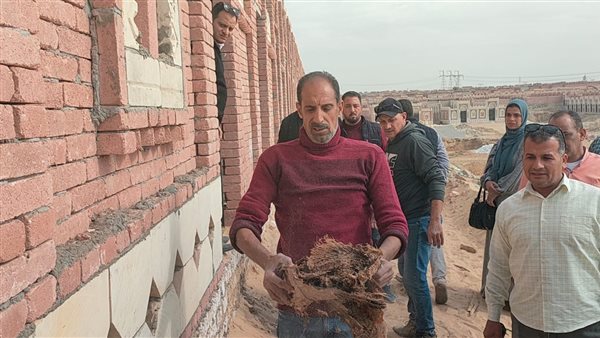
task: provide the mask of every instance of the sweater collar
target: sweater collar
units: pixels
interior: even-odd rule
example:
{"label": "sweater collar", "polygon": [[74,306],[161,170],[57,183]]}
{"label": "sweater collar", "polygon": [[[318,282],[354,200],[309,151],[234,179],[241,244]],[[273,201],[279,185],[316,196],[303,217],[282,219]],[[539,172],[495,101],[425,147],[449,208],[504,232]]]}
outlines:
{"label": "sweater collar", "polygon": [[340,129],[339,125],[332,139],[328,143],[322,144],[314,143],[308,136],[303,126],[300,129],[299,141],[302,146],[310,151],[311,150],[322,151],[326,150],[331,149],[338,145],[342,139],[340,135]]}

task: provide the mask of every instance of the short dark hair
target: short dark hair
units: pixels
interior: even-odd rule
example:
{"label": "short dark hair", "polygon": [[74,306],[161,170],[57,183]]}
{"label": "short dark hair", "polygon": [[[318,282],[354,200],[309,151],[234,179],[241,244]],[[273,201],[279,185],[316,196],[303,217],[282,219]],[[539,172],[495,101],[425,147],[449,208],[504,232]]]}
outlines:
{"label": "short dark hair", "polygon": [[551,115],[548,121],[552,120],[553,119],[559,118],[565,115],[568,115],[575,124],[577,130],[580,130],[584,128],[582,120],[580,116],[577,112],[573,111],[569,111],[563,110],[561,111],[555,112],[555,113]]}
{"label": "short dark hair", "polygon": [[223,2],[218,2],[213,6],[212,11],[212,19],[215,20],[218,16],[220,12],[224,11],[229,14],[233,16],[237,19],[238,19],[240,14],[240,10],[230,5]]}
{"label": "short dark hair", "polygon": [[400,99],[399,102],[400,102],[402,106],[404,111],[407,113],[407,117],[409,118],[413,118],[414,116],[413,106],[410,100],[406,99]]}
{"label": "short dark hair", "polygon": [[356,97],[358,98],[360,103],[362,103],[362,99],[360,94],[358,92],[354,91],[348,91],[342,95],[342,100],[345,100],[345,98],[350,97]]}
{"label": "short dark hair", "polygon": [[339,84],[335,77],[329,73],[325,71],[315,71],[310,73],[306,74],[298,81],[297,90],[297,99],[300,104],[301,100],[301,95],[303,88],[306,83],[314,78],[320,78],[324,79],[330,83],[335,92],[335,96],[336,102],[340,102],[340,93]]}
{"label": "short dark hair", "polygon": [[559,144],[559,154],[565,154],[566,146],[565,142],[564,137],[560,131],[560,128],[556,134],[546,132],[542,129],[540,129],[532,132],[526,132],[524,137],[524,141],[531,139],[534,143],[539,144],[547,141],[553,138],[557,140]]}

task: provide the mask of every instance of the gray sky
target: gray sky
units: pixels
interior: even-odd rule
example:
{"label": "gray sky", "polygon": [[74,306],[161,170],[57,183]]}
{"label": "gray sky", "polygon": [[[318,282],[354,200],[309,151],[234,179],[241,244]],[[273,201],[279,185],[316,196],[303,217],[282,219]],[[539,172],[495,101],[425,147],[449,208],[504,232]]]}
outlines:
{"label": "gray sky", "polygon": [[542,2],[524,1],[331,1],[283,0],[290,19],[305,71],[326,70],[338,78],[343,91],[349,90],[436,89],[441,87],[440,70],[460,71],[464,76],[460,85],[494,85],[519,83],[519,76],[522,82],[554,82],[581,79],[586,72],[588,79],[600,80],[600,1],[546,1]]}

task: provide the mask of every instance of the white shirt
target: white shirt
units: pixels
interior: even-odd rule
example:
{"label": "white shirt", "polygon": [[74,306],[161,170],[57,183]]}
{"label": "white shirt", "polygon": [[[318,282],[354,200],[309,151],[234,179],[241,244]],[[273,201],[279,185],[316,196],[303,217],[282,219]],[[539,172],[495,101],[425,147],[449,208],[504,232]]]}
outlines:
{"label": "white shirt", "polygon": [[486,286],[486,301],[488,305],[488,318],[493,321],[499,321],[504,302],[508,297],[512,276],[515,285],[510,295],[511,313],[524,325],[546,332],[561,333],[574,331],[600,321],[600,188],[570,179],[563,175],[563,179],[557,188],[545,198],[531,188],[531,183],[504,201],[498,208],[491,243]]}

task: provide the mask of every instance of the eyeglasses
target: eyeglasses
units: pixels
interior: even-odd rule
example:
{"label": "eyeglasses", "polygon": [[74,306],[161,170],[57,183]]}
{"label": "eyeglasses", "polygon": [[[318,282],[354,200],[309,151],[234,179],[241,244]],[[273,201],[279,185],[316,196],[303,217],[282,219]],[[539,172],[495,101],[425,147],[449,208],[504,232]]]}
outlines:
{"label": "eyeglasses", "polygon": [[392,105],[388,104],[383,106],[379,106],[379,105],[374,108],[376,114],[378,114],[381,112],[386,111],[390,111],[397,110],[398,112],[402,112],[403,110],[403,108],[393,103],[390,104]]}
{"label": "eyeglasses", "polygon": [[534,133],[538,131],[540,131],[547,134],[555,136],[560,136],[563,140],[564,142],[564,135],[560,128],[557,127],[552,125],[547,124],[531,123],[532,124],[527,124],[524,129],[526,134]]}
{"label": "eyeglasses", "polygon": [[240,10],[226,3],[223,3],[223,7],[224,11],[230,14],[235,16],[236,18],[239,17],[240,13]]}

